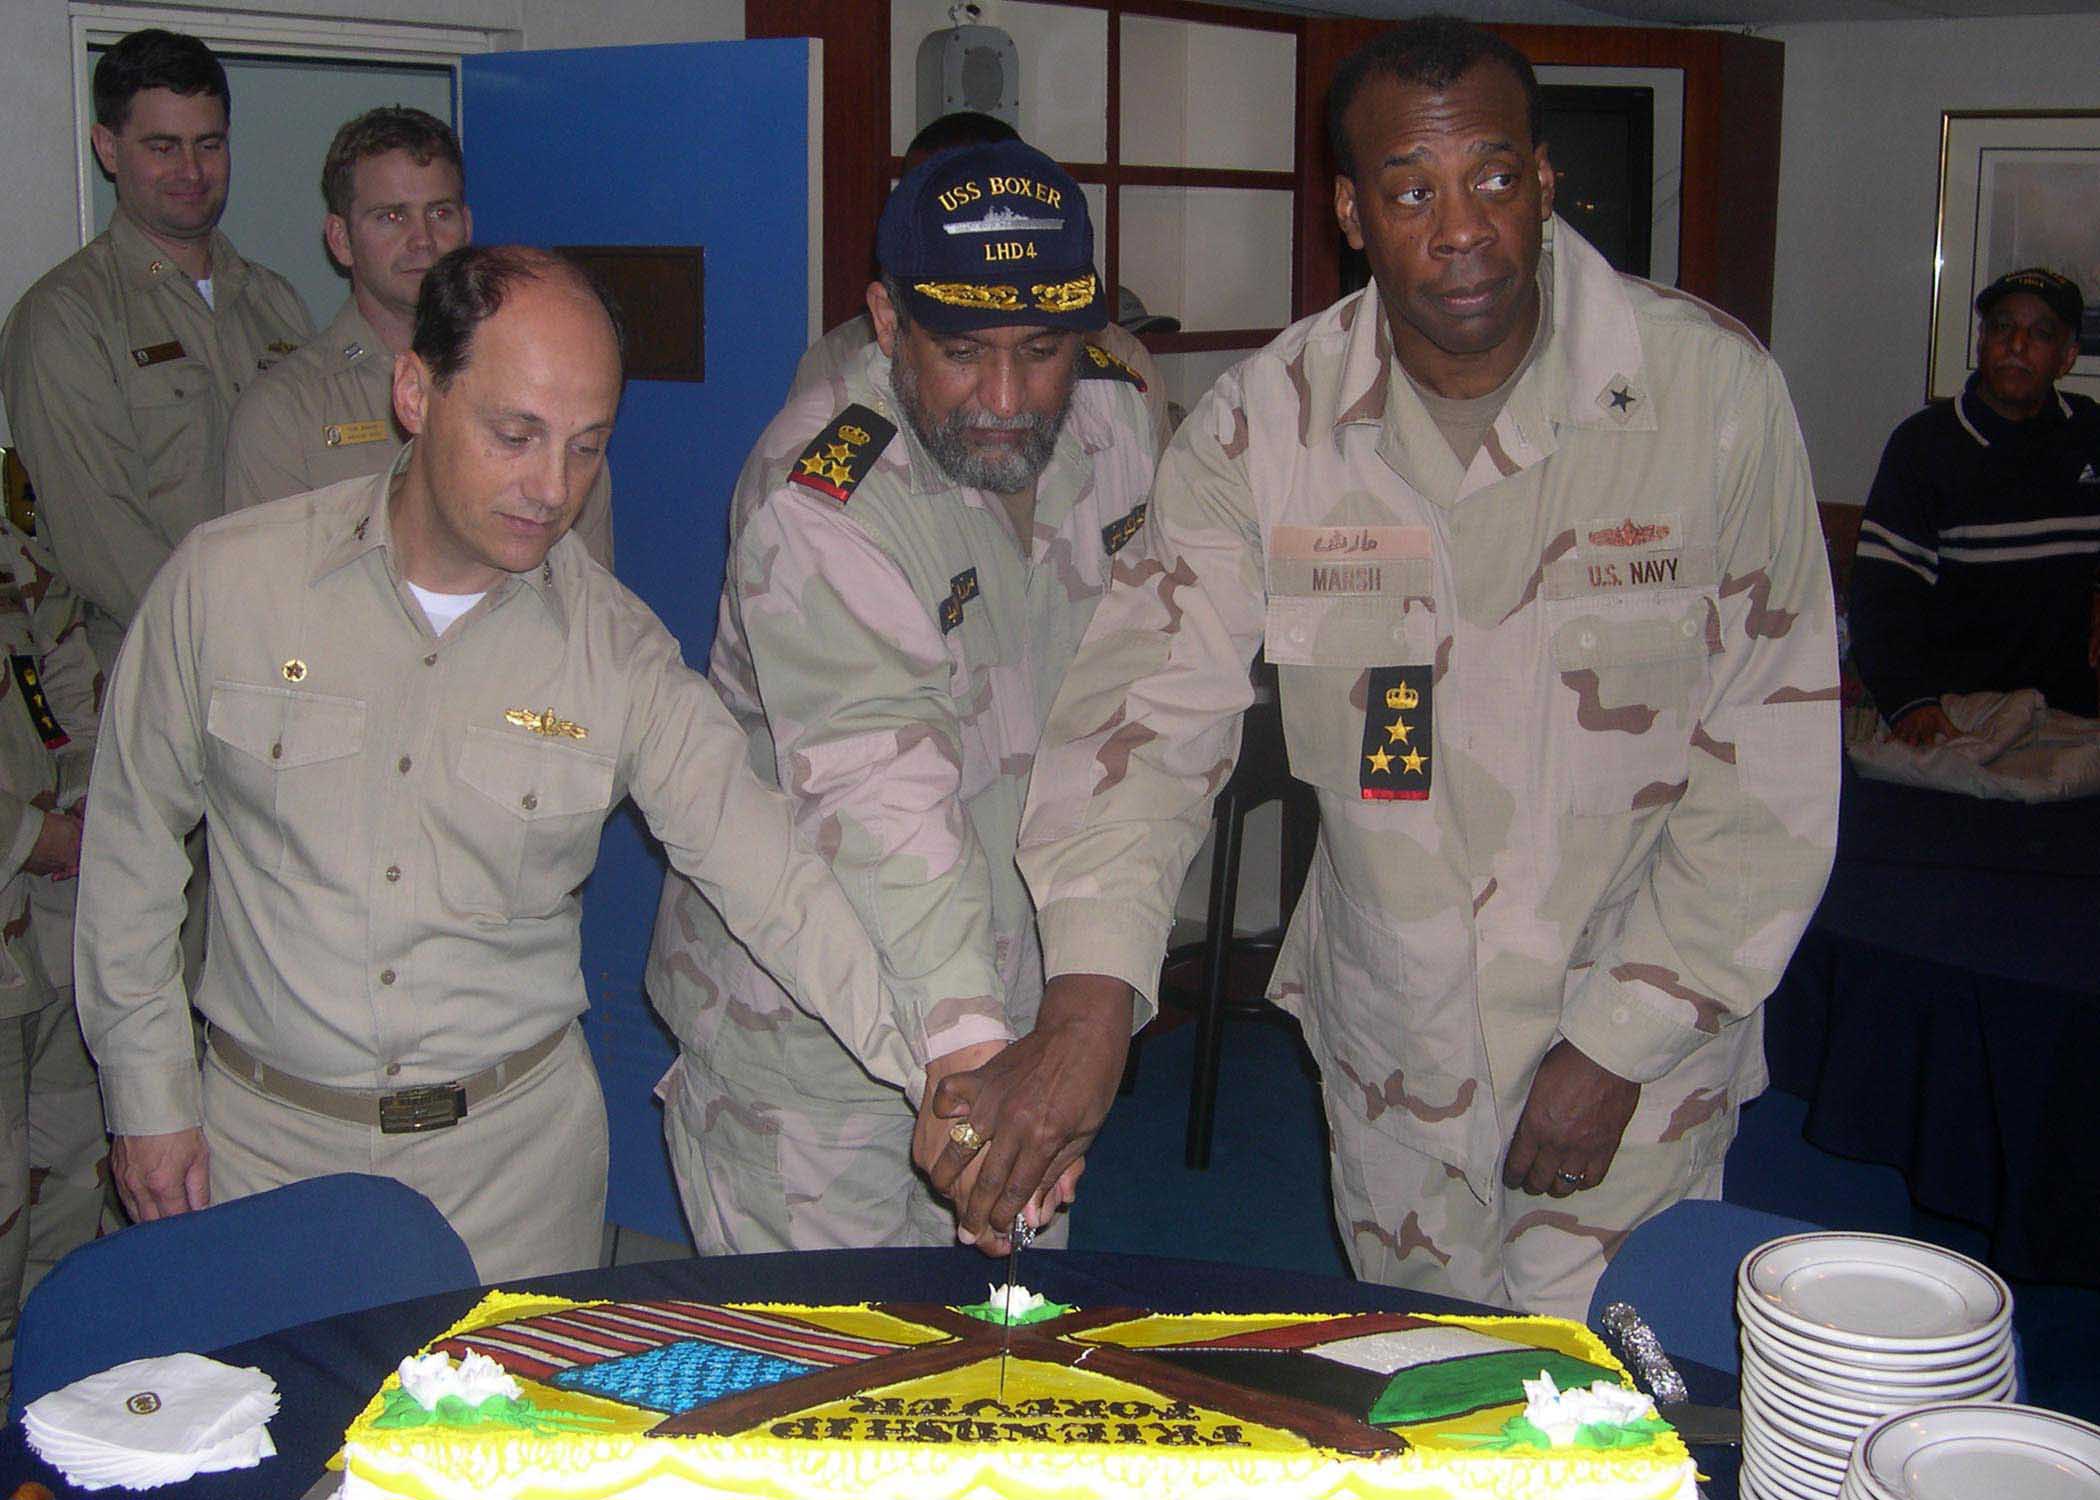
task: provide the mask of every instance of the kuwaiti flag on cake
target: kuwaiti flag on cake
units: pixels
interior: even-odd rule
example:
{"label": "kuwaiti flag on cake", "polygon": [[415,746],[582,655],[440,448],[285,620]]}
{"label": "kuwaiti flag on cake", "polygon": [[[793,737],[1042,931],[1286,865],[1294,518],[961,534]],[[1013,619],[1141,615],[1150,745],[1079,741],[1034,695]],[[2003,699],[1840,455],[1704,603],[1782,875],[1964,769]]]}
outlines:
{"label": "kuwaiti flag on cake", "polygon": [[[1310,1400],[1364,1414],[1373,1425],[1395,1427],[1449,1422],[1525,1402],[1522,1383],[1548,1373],[1563,1390],[1601,1380],[1618,1383],[1618,1371],[1575,1352],[1529,1342],[1552,1329],[1542,1319],[1505,1319],[1514,1334],[1521,1327],[1527,1338],[1503,1338],[1490,1331],[1498,1320],[1468,1319],[1464,1323],[1408,1314],[1352,1314],[1184,1339],[1171,1337],[1179,1319],[1150,1319],[1162,1340],[1128,1343],[1150,1357],[1233,1384]],[[1122,1343],[1113,1329],[1103,1335]]]}
{"label": "kuwaiti flag on cake", "polygon": [[476,1352],[494,1359],[511,1373],[548,1384],[675,1415],[733,1394],[896,1351],[900,1344],[846,1334],[781,1313],[679,1300],[573,1306],[466,1331],[431,1346],[457,1360]]}

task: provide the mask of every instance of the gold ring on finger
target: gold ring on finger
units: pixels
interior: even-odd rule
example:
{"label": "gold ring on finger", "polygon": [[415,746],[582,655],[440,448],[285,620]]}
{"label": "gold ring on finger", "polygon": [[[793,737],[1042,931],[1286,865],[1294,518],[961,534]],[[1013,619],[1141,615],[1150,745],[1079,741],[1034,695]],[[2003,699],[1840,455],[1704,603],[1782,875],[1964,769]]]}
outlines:
{"label": "gold ring on finger", "polygon": [[957,1121],[951,1128],[948,1134],[951,1141],[968,1152],[974,1153],[988,1144],[988,1138],[982,1134],[966,1119]]}

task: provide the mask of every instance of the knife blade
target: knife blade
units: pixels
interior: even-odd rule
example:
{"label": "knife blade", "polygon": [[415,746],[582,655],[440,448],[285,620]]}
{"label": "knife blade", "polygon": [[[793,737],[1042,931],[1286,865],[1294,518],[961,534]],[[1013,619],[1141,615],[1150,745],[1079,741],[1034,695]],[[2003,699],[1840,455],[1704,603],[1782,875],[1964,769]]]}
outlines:
{"label": "knife blade", "polygon": [[1654,1399],[1659,1417],[1671,1424],[1686,1443],[1733,1445],[1741,1442],[1741,1411],[1734,1409],[1690,1402],[1685,1382],[1650,1327],[1630,1303],[1614,1302],[1605,1309],[1599,1321],[1636,1380],[1637,1385]]}
{"label": "knife blade", "polygon": [[1002,1334],[999,1361],[997,1398],[1003,1401],[1004,1383],[1010,1347],[1018,1252],[1033,1242],[1036,1231],[1026,1223],[1025,1212],[1017,1214],[1009,1238],[1009,1249],[1005,1270],[1005,1304],[1002,1310]]}

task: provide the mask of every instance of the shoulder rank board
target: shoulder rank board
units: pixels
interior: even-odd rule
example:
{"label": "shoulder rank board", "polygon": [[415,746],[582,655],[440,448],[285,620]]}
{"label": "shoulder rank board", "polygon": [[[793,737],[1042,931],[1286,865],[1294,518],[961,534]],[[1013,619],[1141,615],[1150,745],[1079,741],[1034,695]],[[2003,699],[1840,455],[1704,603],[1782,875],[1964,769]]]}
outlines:
{"label": "shoulder rank board", "polygon": [[857,403],[848,406],[805,448],[787,477],[789,482],[811,488],[844,504],[864,479],[897,432],[894,424],[868,407]]}
{"label": "shoulder rank board", "polygon": [[1359,773],[1360,796],[1366,800],[1428,800],[1430,788],[1432,666],[1426,665],[1378,668],[1369,671]]}
{"label": "shoulder rank board", "polygon": [[55,718],[44,695],[37,660],[33,655],[17,654],[10,657],[11,670],[36,729],[47,749],[55,751],[70,744],[70,738]]}
{"label": "shoulder rank board", "polygon": [[1133,366],[1099,346],[1091,343],[1082,343],[1083,357],[1080,364],[1080,379],[1114,379],[1132,384],[1142,393],[1148,389],[1147,383]]}

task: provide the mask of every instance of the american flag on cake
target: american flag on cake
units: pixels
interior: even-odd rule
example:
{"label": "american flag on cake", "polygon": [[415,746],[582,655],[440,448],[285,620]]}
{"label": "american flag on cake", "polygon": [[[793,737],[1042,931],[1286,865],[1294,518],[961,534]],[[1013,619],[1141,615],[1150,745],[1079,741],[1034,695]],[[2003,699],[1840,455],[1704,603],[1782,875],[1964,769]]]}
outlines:
{"label": "american flag on cake", "polygon": [[679,1300],[575,1306],[476,1329],[448,1338],[432,1347],[457,1359],[472,1351],[494,1358],[513,1374],[547,1382],[563,1370],[610,1361],[677,1344],[696,1341],[813,1366],[839,1366],[892,1352],[898,1344],[843,1334],[794,1317],[729,1306]]}

